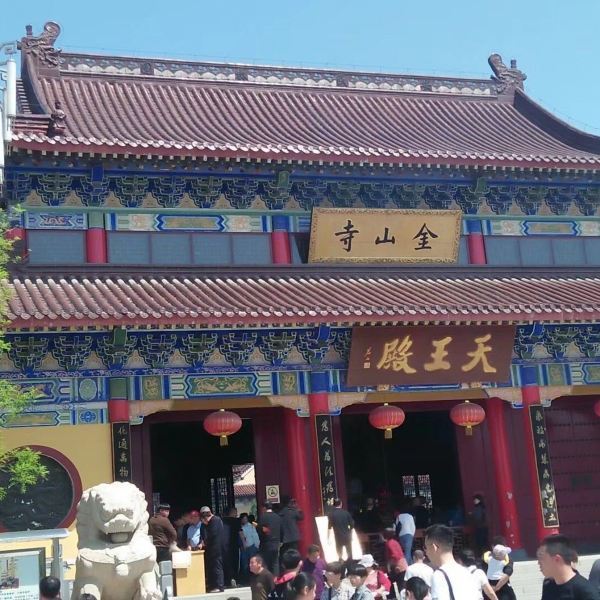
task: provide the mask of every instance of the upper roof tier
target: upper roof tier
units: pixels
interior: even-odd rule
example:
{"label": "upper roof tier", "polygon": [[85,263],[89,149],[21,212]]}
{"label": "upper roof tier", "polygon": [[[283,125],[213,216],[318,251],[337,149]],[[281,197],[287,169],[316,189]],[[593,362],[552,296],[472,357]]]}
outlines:
{"label": "upper roof tier", "polygon": [[164,156],[218,157],[302,161],[464,165],[566,169],[600,169],[600,138],[574,129],[544,110],[523,92],[524,75],[513,61],[508,68],[497,54],[488,59],[494,75],[489,79],[464,79],[194,62],[64,53],[53,47],[61,28],[50,21],[40,36],[33,36],[30,27],[21,42],[22,72],[18,95],[19,113],[14,126],[13,147],[34,150]]}

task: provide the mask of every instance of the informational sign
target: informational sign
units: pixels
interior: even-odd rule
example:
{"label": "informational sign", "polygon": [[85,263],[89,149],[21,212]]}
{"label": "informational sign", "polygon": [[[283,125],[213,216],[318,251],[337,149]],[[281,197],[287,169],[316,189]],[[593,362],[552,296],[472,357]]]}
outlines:
{"label": "informational sign", "polygon": [[555,490],[549,455],[549,450],[546,426],[544,412],[544,408],[539,405],[534,405],[529,407],[530,413],[538,479],[541,508],[544,526],[550,528],[559,526],[559,522]]}
{"label": "informational sign", "polygon": [[275,504],[279,504],[281,500],[280,499],[280,490],[279,485],[272,485],[266,485],[266,501]]}
{"label": "informational sign", "polygon": [[482,382],[508,382],[510,378],[510,367],[515,335],[515,326],[471,325],[463,326],[353,327],[347,379],[347,385],[354,386],[437,384],[452,384]]}
{"label": "informational sign", "polygon": [[131,451],[130,428],[129,423],[122,422],[112,424],[113,456],[113,474],[115,481],[126,481],[130,482],[132,478],[131,461]]}
{"label": "informational sign", "polygon": [[309,254],[309,262],[360,262],[457,263],[460,236],[461,210],[417,210],[326,208],[314,208],[312,214]]}
{"label": "informational sign", "polygon": [[332,427],[332,417],[328,414],[315,415],[316,436],[318,447],[319,470],[321,489],[321,495],[323,508],[332,507],[334,502],[338,495],[335,465],[335,458]]}
{"label": "informational sign", "polygon": [[45,548],[34,548],[34,549],[0,552],[0,600],[39,600],[39,580],[45,576]]}

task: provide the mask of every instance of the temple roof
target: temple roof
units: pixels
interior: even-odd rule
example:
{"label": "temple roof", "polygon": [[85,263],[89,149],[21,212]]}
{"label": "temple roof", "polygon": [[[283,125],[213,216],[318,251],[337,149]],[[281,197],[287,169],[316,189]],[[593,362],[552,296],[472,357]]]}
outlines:
{"label": "temple roof", "polygon": [[19,94],[19,114],[14,125],[13,146],[22,149],[85,153],[304,161],[465,165],[475,166],[600,169],[600,139],[570,127],[540,107],[523,92],[524,74],[513,64],[506,66],[497,54],[488,59],[494,73],[491,79],[464,79],[278,67],[270,67],[62,53],[53,46],[61,30],[56,23],[47,23],[41,36],[33,36],[30,29],[20,43],[23,63]]}
{"label": "temple roof", "polygon": [[300,324],[430,323],[473,323],[582,322],[600,319],[600,278],[576,277],[411,276],[377,275],[270,275],[194,276],[90,275],[22,277],[12,280],[13,295],[10,301],[8,316],[11,328],[102,326],[186,325],[191,326],[261,326]]}

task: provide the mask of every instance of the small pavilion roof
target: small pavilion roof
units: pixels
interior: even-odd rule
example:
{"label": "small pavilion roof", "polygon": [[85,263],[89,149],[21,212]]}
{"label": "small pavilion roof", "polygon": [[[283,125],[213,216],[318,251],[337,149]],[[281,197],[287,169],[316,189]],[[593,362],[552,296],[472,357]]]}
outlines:
{"label": "small pavilion roof", "polygon": [[600,169],[600,139],[570,127],[533,102],[523,91],[524,74],[513,64],[508,68],[497,54],[489,58],[494,76],[490,79],[469,79],[178,61],[165,59],[62,53],[53,46],[61,30],[56,23],[47,23],[41,36],[33,36],[30,29],[20,43],[23,64],[19,92],[19,114],[15,122],[12,143],[15,148],[76,153],[167,156],[346,163],[431,164],[564,169]]}
{"label": "small pavilion roof", "polygon": [[101,326],[234,326],[263,327],[295,324],[452,323],[590,322],[600,319],[600,278],[584,276],[451,275],[415,274],[411,276],[365,272],[354,274],[241,274],[200,276],[192,274],[121,275],[117,274],[26,275],[11,280],[13,294],[9,304],[10,328]]}

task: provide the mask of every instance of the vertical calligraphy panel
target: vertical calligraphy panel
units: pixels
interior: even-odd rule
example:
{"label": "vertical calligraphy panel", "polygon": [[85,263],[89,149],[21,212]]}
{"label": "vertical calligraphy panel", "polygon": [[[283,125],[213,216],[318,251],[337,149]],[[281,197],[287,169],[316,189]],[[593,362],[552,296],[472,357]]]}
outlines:
{"label": "vertical calligraphy panel", "polygon": [[559,522],[555,489],[551,467],[546,424],[544,414],[544,408],[540,405],[533,405],[529,407],[531,419],[532,433],[534,445],[541,507],[544,527],[559,527]]}
{"label": "vertical calligraphy panel", "polygon": [[318,446],[319,474],[323,508],[331,507],[338,494],[335,464],[335,455],[333,437],[332,419],[330,415],[323,414],[315,416],[316,438]]}
{"label": "vertical calligraphy panel", "polygon": [[125,481],[129,482],[132,480],[131,457],[131,450],[130,427],[129,423],[123,422],[112,423],[113,457],[113,476],[115,481]]}

